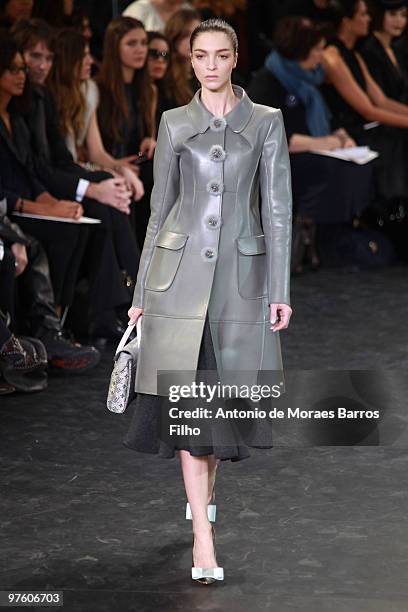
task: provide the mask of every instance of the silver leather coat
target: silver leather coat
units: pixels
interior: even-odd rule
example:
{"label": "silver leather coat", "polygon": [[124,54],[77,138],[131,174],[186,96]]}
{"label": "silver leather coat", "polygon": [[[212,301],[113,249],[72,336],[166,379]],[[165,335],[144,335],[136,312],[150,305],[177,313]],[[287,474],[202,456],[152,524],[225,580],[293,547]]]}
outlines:
{"label": "silver leather coat", "polygon": [[214,117],[203,104],[198,90],[189,104],[164,112],[160,123],[154,161],[154,186],[151,197],[151,212],[132,304],[144,308],[139,359],[135,388],[137,392],[165,395],[157,389],[157,370],[196,370],[205,317],[208,312],[220,381],[227,382],[226,371],[247,372],[239,384],[256,384],[259,370],[283,370],[279,333],[270,331],[270,303],[290,303],[290,264],[292,201],[289,157],[281,110],[253,103],[242,88],[234,85],[235,94],[241,99],[225,117]]}

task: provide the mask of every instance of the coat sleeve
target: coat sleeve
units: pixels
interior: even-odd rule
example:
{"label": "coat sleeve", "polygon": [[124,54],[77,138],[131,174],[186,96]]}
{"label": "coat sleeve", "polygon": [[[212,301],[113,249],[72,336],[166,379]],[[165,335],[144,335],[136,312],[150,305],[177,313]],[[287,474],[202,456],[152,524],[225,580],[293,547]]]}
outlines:
{"label": "coat sleeve", "polygon": [[290,305],[290,264],[292,233],[292,194],[290,164],[287,142],[281,110],[276,109],[273,114],[270,126],[263,147],[260,165],[261,214],[266,246],[268,299],[269,303],[285,303]]}
{"label": "coat sleeve", "polygon": [[154,183],[151,195],[150,205],[151,211],[139,267],[132,305],[140,308],[144,308],[144,285],[147,273],[153,253],[155,239],[167,216],[178,196],[180,187],[179,156],[174,150],[171,140],[165,111],[161,119],[158,132],[157,143],[154,156],[153,171],[153,177]]}

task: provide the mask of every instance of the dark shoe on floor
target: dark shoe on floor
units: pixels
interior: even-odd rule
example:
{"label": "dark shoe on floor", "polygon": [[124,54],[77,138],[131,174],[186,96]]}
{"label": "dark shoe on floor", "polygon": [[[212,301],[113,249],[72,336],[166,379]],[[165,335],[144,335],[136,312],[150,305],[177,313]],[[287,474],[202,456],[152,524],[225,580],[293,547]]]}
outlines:
{"label": "dark shoe on floor", "polygon": [[17,338],[13,335],[10,340],[0,349],[0,370],[5,381],[9,385],[17,391],[29,393],[41,391],[47,388],[48,383],[48,379],[46,370],[47,366],[47,355],[45,347],[40,340],[36,338],[24,337]]}
{"label": "dark shoe on floor", "polygon": [[100,360],[100,353],[95,347],[82,345],[69,336],[68,333],[56,330],[45,330],[39,334],[39,336],[47,351],[48,357],[48,362],[51,368],[61,371],[79,373],[87,370],[97,365]]}
{"label": "dark shoe on floor", "polygon": [[12,335],[9,341],[4,344],[0,351],[0,361],[4,367],[12,369],[19,372],[29,372],[37,369],[42,368],[46,365],[46,360],[44,363],[44,357],[41,351],[37,351],[35,345],[23,338],[20,339],[13,335]]}

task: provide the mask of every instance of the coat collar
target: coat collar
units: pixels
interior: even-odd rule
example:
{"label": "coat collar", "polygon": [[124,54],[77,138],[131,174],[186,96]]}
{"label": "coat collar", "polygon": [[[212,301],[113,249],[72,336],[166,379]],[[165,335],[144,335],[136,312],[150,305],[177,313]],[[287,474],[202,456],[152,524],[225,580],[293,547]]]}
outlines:
{"label": "coat collar", "polygon": [[[253,112],[254,104],[250,99],[243,88],[236,85],[232,85],[235,95],[241,99],[232,110],[224,116],[224,118],[231,130],[235,132],[241,132],[247,124]],[[210,127],[210,121],[214,116],[204,105],[201,100],[201,87],[187,106],[187,114],[199,133],[203,133]]]}

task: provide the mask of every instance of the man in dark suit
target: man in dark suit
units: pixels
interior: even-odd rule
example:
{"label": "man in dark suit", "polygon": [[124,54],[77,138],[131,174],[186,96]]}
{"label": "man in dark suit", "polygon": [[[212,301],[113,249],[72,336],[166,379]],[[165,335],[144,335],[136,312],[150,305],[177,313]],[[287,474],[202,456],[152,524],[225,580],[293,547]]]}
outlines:
{"label": "man in dark suit", "polygon": [[[57,314],[47,257],[39,241],[33,237],[25,235],[19,226],[8,219],[7,212],[13,212],[13,202],[7,198],[3,190],[0,177],[0,311],[10,313],[12,322],[16,327],[14,300],[15,294],[20,299],[17,305],[26,326],[24,330],[40,339],[47,352],[48,361],[54,369],[73,372],[83,371],[97,364],[100,358],[99,352],[93,346],[83,346],[66,337],[62,331],[61,322]],[[18,357],[30,368],[37,359],[23,351],[18,340],[5,330],[3,324],[0,338],[9,343],[0,350],[2,360],[9,365]]]}

